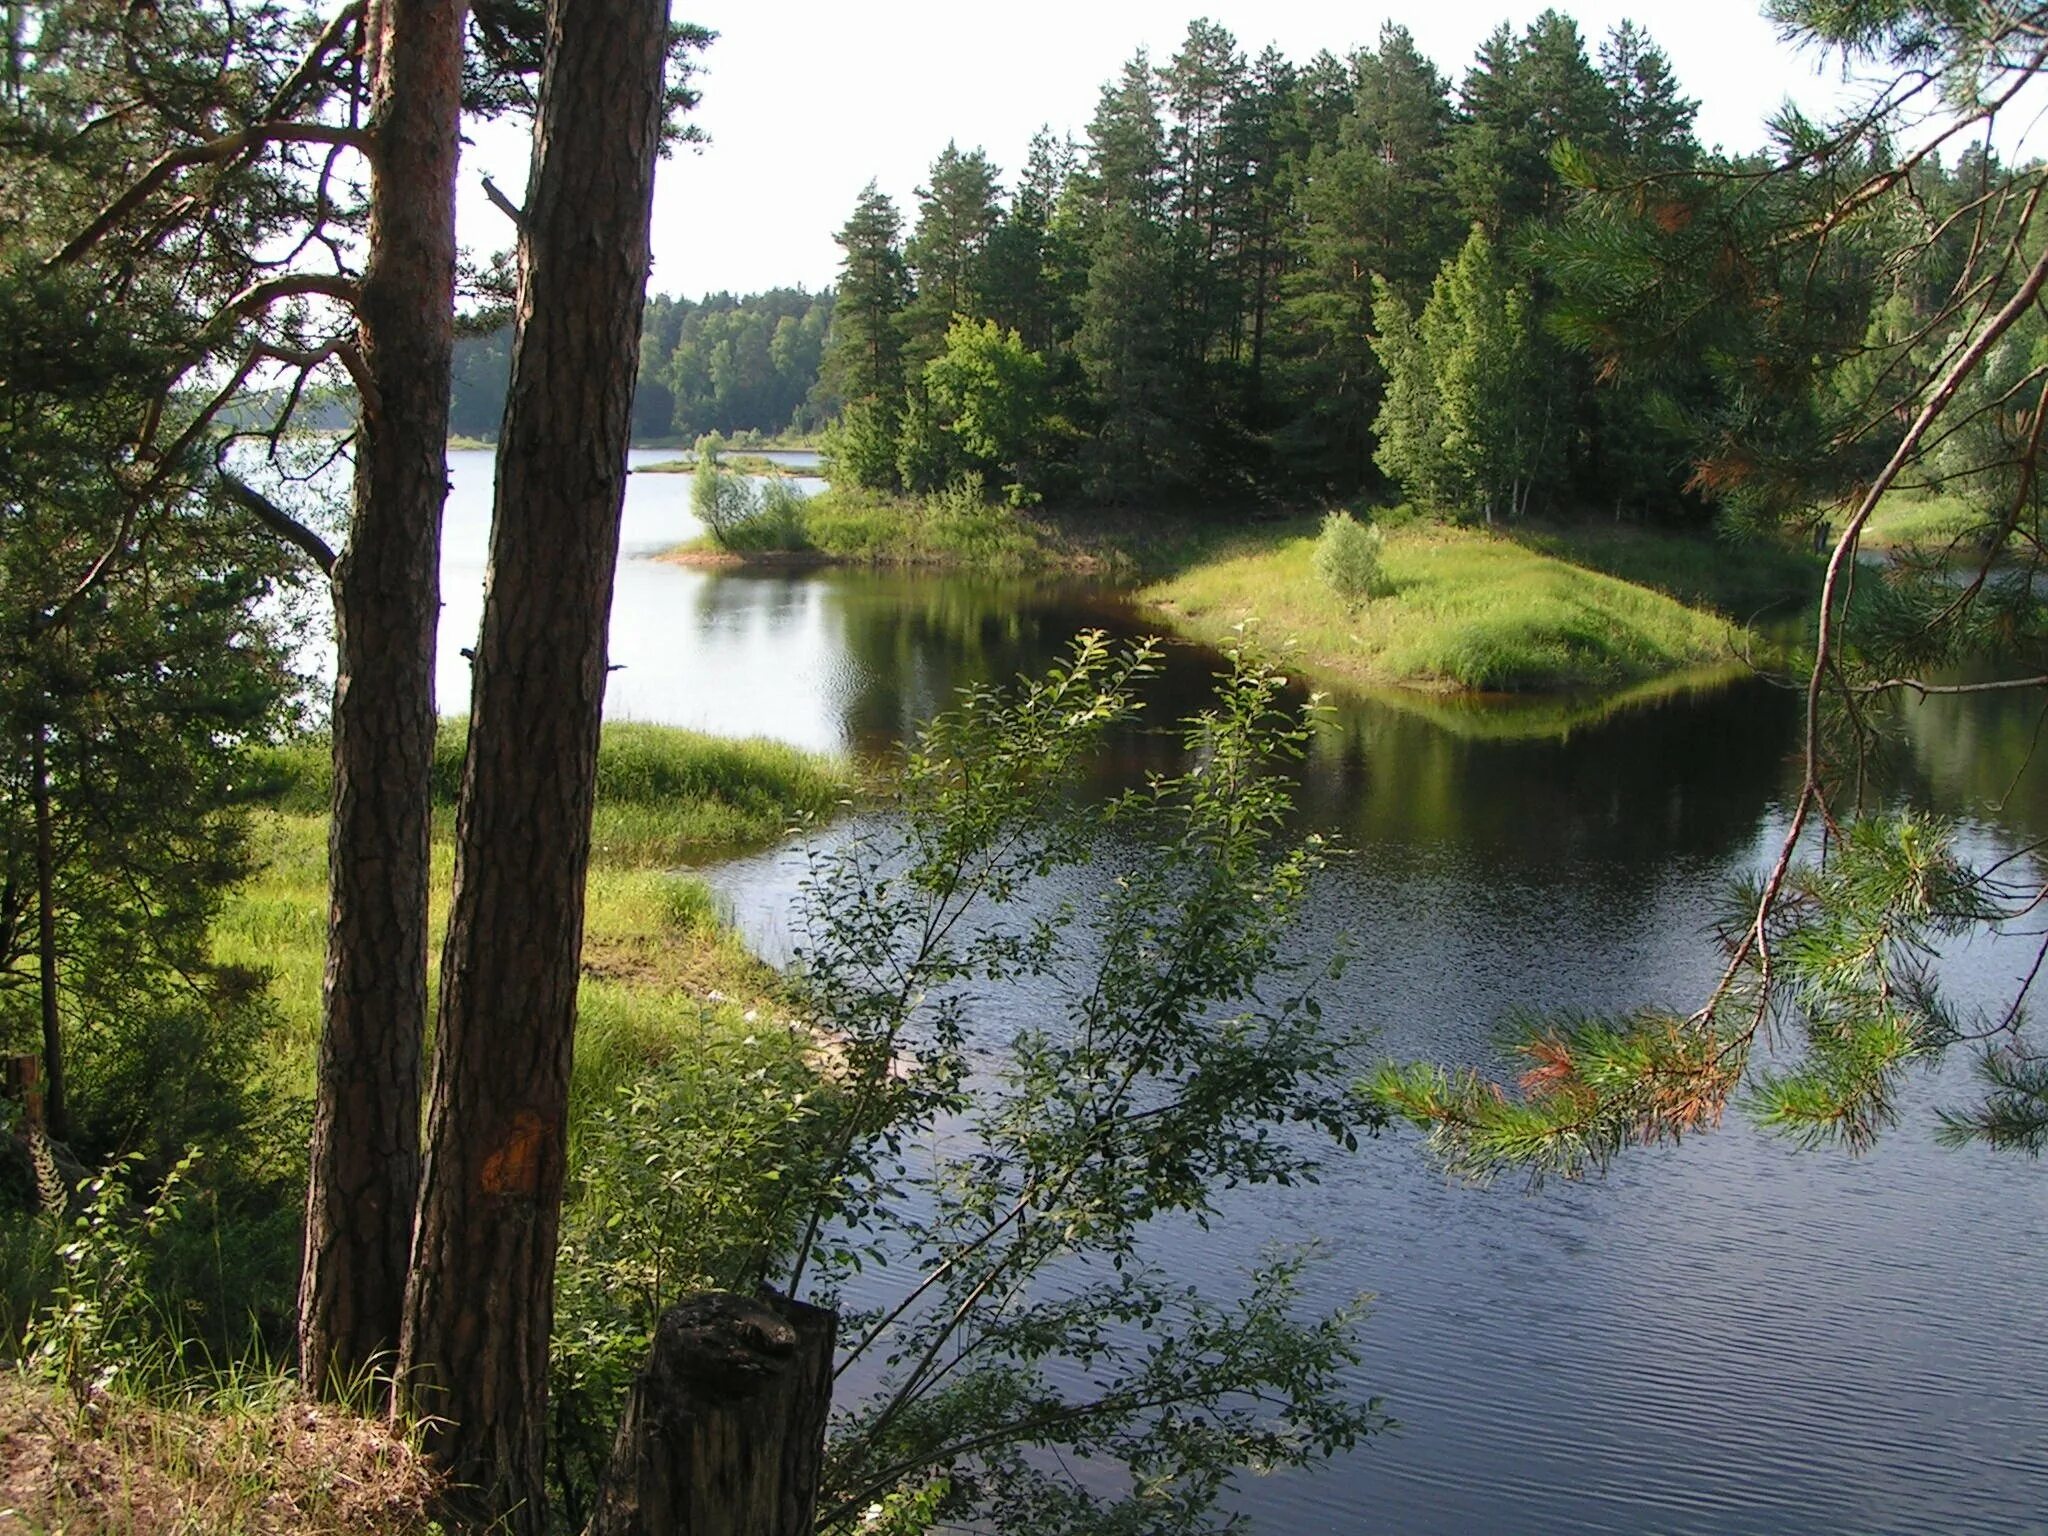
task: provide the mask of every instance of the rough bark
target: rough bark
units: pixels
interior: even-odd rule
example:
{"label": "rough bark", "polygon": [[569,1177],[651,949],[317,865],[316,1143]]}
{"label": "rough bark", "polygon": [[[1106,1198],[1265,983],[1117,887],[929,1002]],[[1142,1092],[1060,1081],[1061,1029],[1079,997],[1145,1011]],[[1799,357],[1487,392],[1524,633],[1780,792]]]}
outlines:
{"label": "rough bark", "polygon": [[634,1381],[589,1536],[811,1536],[831,1398],[836,1314],[772,1294],[753,1300],[725,1293],[693,1297],[662,1316],[647,1364]]}
{"label": "rough bark", "polygon": [[38,980],[45,1089],[43,1102],[49,1135],[62,1142],[69,1134],[59,996],[56,922],[54,831],[47,758],[47,728],[39,724],[33,733],[31,758],[32,792],[36,831],[36,881]]}
{"label": "rough bark", "polygon": [[403,1401],[428,1416],[427,1448],[463,1491],[456,1515],[520,1535],[543,1529],[543,1433],[566,1116],[606,649],[645,278],[654,165],[660,141],[667,0],[553,0],[520,253],[521,276],[512,375],[501,441],[485,612],[474,660],[470,735],[458,811],[454,892],[442,965],[420,1201],[400,1363]]}
{"label": "rough bark", "polygon": [[426,1011],[434,656],[439,604],[438,569],[453,342],[454,216],[465,0],[373,0],[365,26],[373,88],[370,120],[371,215],[359,306],[359,343],[370,381],[358,434],[350,536],[333,574],[338,660],[332,716],[334,773],[328,942],[300,1304],[302,1373],[310,1390],[331,1391],[390,1361],[397,1346],[418,1181],[421,1054]]}

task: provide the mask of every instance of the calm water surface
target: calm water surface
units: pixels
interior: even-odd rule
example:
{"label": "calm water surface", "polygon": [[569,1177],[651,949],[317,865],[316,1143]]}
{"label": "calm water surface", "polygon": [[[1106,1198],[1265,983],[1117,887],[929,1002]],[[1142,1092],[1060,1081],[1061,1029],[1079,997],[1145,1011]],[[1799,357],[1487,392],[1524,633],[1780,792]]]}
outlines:
{"label": "calm water surface", "polygon": [[[1969,1088],[1955,1069],[1916,1084],[1904,1124],[1867,1158],[1801,1153],[1734,1124],[1685,1148],[1629,1156],[1608,1179],[1580,1186],[1456,1188],[1430,1169],[1407,1136],[1390,1136],[1332,1164],[1321,1187],[1226,1199],[1227,1220],[1184,1251],[1187,1266],[1222,1289],[1270,1242],[1319,1241],[1316,1301],[1374,1293],[1358,1387],[1383,1396],[1402,1428],[1317,1473],[1247,1480],[1242,1502],[1271,1532],[2048,1532],[2048,1184],[2035,1164],[1931,1146],[1932,1106]],[[1310,949],[1347,938],[1359,958],[1324,1001],[1332,1019],[1374,1032],[1361,1061],[1387,1054],[1491,1063],[1501,1020],[1514,1007],[1695,1004],[1715,969],[1702,933],[1723,882],[1773,852],[1797,724],[1787,695],[1747,683],[1603,714],[1594,706],[1525,714],[1369,700],[1343,702],[1302,777],[1303,818],[1356,850],[1325,874],[1303,926]],[[1143,621],[1112,597],[1080,588],[842,572],[787,576],[703,573],[636,557],[692,533],[686,476],[634,476],[614,618],[610,713],[840,750],[884,752],[963,683],[1041,666],[1082,626],[1137,633]],[[1896,756],[1907,794],[1967,818],[1973,841],[2000,850],[2048,833],[2048,796],[2007,792],[2034,739],[2037,711],[2016,700],[1938,701],[1906,715]],[[443,709],[460,710],[480,604],[489,458],[457,453],[447,538],[440,688]],[[765,950],[782,947],[797,860],[778,851],[713,871],[742,925]],[[1966,994],[1988,1001],[2027,966],[2030,941],[1981,941],[1951,958]],[[1176,646],[1152,708],[1166,719],[1199,697],[1213,657]],[[1101,767],[1108,781],[1173,760],[1164,732],[1128,734]]]}

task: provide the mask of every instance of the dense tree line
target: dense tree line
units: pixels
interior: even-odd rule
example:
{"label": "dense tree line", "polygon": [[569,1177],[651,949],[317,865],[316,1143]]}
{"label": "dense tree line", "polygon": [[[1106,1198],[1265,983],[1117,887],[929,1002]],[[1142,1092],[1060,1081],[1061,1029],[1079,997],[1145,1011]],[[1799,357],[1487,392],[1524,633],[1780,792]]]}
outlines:
{"label": "dense tree line", "polygon": [[[1392,22],[1372,46],[1295,64],[1271,49],[1252,57],[1223,28],[1198,20],[1164,65],[1140,53],[1107,85],[1079,143],[1041,134],[1011,188],[984,153],[946,146],[907,216],[871,184],[838,235],[845,257],[825,375],[845,404],[837,447],[842,474],[876,488],[922,490],[969,472],[1042,495],[1163,503],[1191,493],[1234,502],[1384,492],[1471,516],[1592,509],[1659,518],[1700,516],[1707,506],[1675,415],[1734,398],[1700,361],[1640,392],[1605,389],[1572,326],[1612,276],[1592,261],[1564,259],[1592,184],[1655,186],[1660,178],[1742,173],[1765,162],[1703,152],[1671,60],[1639,26],[1623,22],[1592,48],[1574,21],[1553,9],[1518,34],[1501,25],[1455,84]],[[946,376],[991,369],[998,358],[1013,384],[1003,408],[1016,442],[994,452]],[[1878,275],[1867,260],[1844,313],[1863,323]]]}
{"label": "dense tree line", "polygon": [[[633,408],[633,436],[637,443],[672,437],[690,441],[701,435],[812,433],[823,426],[836,409],[836,399],[819,385],[821,363],[832,317],[833,293],[782,288],[741,296],[720,292],[699,300],[650,295],[641,342]],[[509,376],[510,321],[494,325],[473,321],[456,344],[451,430],[466,437],[495,438],[502,418]]]}

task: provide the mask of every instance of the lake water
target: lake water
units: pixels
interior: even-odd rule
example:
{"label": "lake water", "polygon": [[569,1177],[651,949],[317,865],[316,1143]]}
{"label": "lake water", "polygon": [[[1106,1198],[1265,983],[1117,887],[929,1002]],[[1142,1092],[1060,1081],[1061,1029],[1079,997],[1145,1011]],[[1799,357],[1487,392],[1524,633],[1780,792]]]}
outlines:
{"label": "lake water", "polygon": [[[1429,1167],[1408,1135],[1391,1135],[1331,1164],[1320,1187],[1225,1200],[1226,1219],[1185,1252],[1189,1273],[1223,1287],[1271,1241],[1318,1240],[1315,1300],[1374,1292],[1358,1388],[1381,1396],[1402,1427],[1313,1474],[1247,1479],[1241,1504],[1273,1532],[2048,1532],[2048,1185],[2033,1162],[1932,1146],[1933,1108],[1970,1087],[1960,1062],[1915,1084],[1903,1123],[1867,1158],[1798,1152],[1735,1123],[1686,1147],[1628,1155],[1609,1177],[1577,1186],[1456,1188]],[[1696,1004],[1716,969],[1703,929],[1723,883],[1774,851],[1798,724],[1790,695],[1748,682],[1622,709],[1499,711],[1366,699],[1343,702],[1301,777],[1302,817],[1355,850],[1321,878],[1301,936],[1311,948],[1347,938],[1358,959],[1324,999],[1331,1020],[1374,1032],[1361,1062],[1387,1055],[1492,1063],[1496,1029],[1514,1007]],[[1038,668],[1085,625],[1136,634],[1144,620],[1113,596],[1079,586],[833,571],[794,575],[701,572],[638,557],[692,533],[686,475],[633,477],[613,625],[612,714],[841,750],[884,752],[963,683]],[[1904,714],[1895,753],[1906,794],[1965,818],[1972,843],[2001,851],[2048,833],[2048,794],[2007,792],[2034,739],[2039,706],[2013,698],[1932,702]],[[448,519],[439,686],[442,709],[460,710],[477,619],[489,493],[489,456],[456,453]],[[773,851],[710,872],[744,929],[768,952],[781,948],[798,861]],[[1963,997],[1990,1001],[2027,967],[2032,940],[1982,941],[1950,957]],[[1200,697],[1213,657],[1176,645],[1152,708],[1164,720]],[[1100,770],[1108,781],[1172,761],[1171,736],[1136,731],[1117,741]]]}

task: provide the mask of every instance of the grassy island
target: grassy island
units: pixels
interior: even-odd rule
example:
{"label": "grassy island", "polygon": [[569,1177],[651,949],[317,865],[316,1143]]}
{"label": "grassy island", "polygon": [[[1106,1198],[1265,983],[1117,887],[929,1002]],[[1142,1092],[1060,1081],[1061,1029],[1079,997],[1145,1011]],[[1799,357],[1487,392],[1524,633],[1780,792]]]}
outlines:
{"label": "grassy island", "polygon": [[[1137,568],[1140,540],[1124,537],[1131,529],[1105,527],[1098,518],[1004,507],[958,491],[917,498],[890,497],[870,492],[833,487],[802,501],[800,521],[734,529],[723,544],[707,534],[668,551],[662,558],[697,566],[824,564],[915,566],[1007,574],[1041,571],[1124,572]],[[739,462],[728,456],[724,465],[735,469]]]}
{"label": "grassy island", "polygon": [[[815,467],[792,465],[757,452],[729,451],[721,455],[721,464],[728,470],[750,476],[777,476],[800,477],[816,475]],[[690,474],[697,469],[697,461],[692,455],[634,467],[632,472],[642,474]]]}

